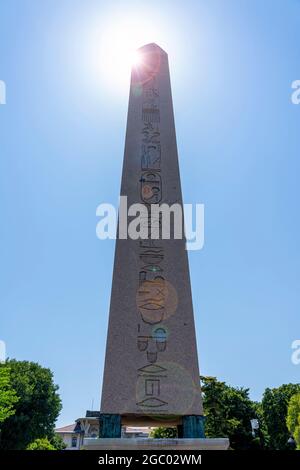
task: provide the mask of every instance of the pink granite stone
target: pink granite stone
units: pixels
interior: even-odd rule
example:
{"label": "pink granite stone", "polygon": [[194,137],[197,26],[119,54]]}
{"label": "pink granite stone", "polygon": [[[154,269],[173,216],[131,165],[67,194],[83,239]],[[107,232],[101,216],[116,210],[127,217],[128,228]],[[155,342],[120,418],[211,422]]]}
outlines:
{"label": "pink granite stone", "polygon": [[[202,415],[203,411],[199,381],[199,372],[188,260],[184,236],[182,239],[150,240],[117,239],[116,245],[102,394],[101,412],[107,414],[120,414],[127,423],[136,420],[155,423],[179,423],[182,415]],[[139,65],[132,69],[124,159],[121,188],[121,195],[128,197],[128,206],[134,203],[153,204],[182,204],[182,199],[173,110],[168,60],[167,54],[156,44],[150,44],[140,48],[141,60]]]}

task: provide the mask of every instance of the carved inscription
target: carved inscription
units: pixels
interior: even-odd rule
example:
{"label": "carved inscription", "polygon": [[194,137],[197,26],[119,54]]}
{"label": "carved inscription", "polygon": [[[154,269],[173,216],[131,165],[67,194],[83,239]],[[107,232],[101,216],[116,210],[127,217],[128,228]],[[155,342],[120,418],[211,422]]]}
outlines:
{"label": "carved inscription", "polygon": [[[167,377],[167,370],[159,365],[160,356],[167,349],[167,332],[163,325],[166,314],[167,287],[164,277],[164,261],[165,255],[160,240],[139,240],[139,263],[138,282],[139,286],[136,299],[137,308],[140,320],[137,326],[137,350],[145,359],[145,365],[137,371],[138,389],[138,398],[137,402],[138,410],[148,412],[167,411],[168,405],[167,397],[162,395],[162,383]],[[148,235],[150,235],[150,204],[160,204],[162,197],[161,159],[160,124],[160,112],[159,91],[154,77],[143,85],[143,98],[141,114],[142,121],[141,126],[141,147],[140,202],[146,205],[148,212],[148,220],[143,222],[148,228]],[[160,226],[161,220],[151,222]]]}

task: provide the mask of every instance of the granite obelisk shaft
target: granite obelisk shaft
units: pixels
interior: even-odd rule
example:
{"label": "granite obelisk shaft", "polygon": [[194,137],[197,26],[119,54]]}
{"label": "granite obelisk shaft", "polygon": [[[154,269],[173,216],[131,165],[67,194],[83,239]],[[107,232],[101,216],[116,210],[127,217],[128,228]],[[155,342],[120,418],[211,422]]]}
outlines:
{"label": "granite obelisk shaft", "polygon": [[[203,414],[192,301],[187,253],[184,235],[182,239],[117,239],[114,266],[101,406],[101,414],[120,416],[123,423],[133,422],[140,419],[144,422],[182,422],[182,417],[194,415],[195,419]],[[132,69],[124,160],[120,195],[127,196],[128,207],[139,202],[149,208],[151,204],[183,204],[181,190],[168,60],[167,55],[158,45],[150,44],[140,48],[140,64]],[[148,225],[149,220],[143,222]]]}

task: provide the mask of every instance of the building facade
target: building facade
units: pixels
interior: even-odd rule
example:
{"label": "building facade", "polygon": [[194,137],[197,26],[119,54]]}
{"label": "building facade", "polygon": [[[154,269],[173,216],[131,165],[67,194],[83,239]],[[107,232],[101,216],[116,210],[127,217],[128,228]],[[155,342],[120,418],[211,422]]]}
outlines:
{"label": "building facade", "polygon": [[[95,413],[88,411],[85,417],[76,419],[74,423],[66,426],[55,429],[55,433],[60,436],[66,445],[67,446],[65,450],[80,450],[83,446],[83,442],[84,438],[98,438],[100,430],[99,427],[99,417],[95,411]],[[148,438],[152,428],[139,427],[122,427],[122,438]]]}

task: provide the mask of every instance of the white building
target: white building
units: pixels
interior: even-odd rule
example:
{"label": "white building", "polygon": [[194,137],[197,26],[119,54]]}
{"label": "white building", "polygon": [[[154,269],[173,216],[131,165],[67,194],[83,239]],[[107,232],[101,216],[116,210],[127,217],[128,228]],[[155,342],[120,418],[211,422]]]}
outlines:
{"label": "white building", "polygon": [[60,436],[66,445],[66,450],[79,450],[80,448],[80,439],[78,433],[74,431],[76,427],[76,422],[73,424],[69,425],[55,429],[55,433]]}
{"label": "white building", "polygon": [[[80,450],[83,444],[83,438],[99,438],[99,416],[97,412],[95,412],[96,416],[93,416],[93,412],[89,411],[85,417],[76,419],[75,423],[55,429],[55,433],[61,437],[66,445],[67,445],[66,450]],[[122,438],[147,438],[152,428],[138,427],[122,427]]]}

